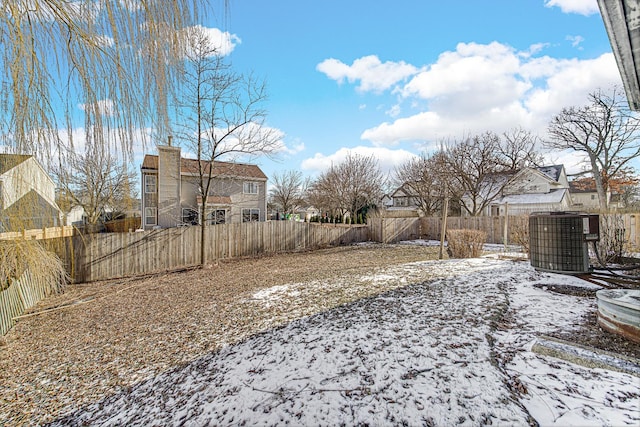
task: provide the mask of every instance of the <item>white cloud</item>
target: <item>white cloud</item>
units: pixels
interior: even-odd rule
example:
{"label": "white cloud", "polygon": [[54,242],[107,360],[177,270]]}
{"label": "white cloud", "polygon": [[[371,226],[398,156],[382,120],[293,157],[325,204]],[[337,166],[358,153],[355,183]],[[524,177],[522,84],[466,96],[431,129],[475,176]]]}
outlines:
{"label": "white cloud", "polygon": [[509,101],[518,97],[529,87],[526,83],[518,79],[517,72],[521,62],[513,48],[496,42],[486,45],[471,43],[467,44],[463,43],[458,44],[455,51],[442,53],[436,63],[418,74],[405,86],[402,92],[405,97],[416,96],[425,99],[432,99],[444,96],[454,98],[461,94],[465,94],[464,102],[456,103],[463,108],[477,111],[482,105],[495,104],[500,98]]}
{"label": "white cloud", "polygon": [[[109,116],[113,116],[115,113],[113,101],[110,99],[106,99],[104,100],[98,100],[94,106],[101,115]],[[89,104],[79,104],[78,107],[83,111],[87,111],[92,106]]]}
{"label": "white cloud", "polygon": [[531,57],[532,48],[523,54],[506,45],[495,42],[485,45],[473,43],[459,43],[455,50],[441,54],[436,62],[425,67],[418,73],[399,91],[403,98],[417,112],[365,130],[361,135],[361,139],[371,141],[375,146],[394,145],[402,141],[435,141],[490,130],[501,133],[518,125],[544,136],[550,118],[564,107],[586,104],[588,94],[599,88],[608,89],[612,86],[621,84],[620,75],[613,55],[608,53],[594,59],[585,60],[573,59],[557,59],[546,56]]}
{"label": "white cloud", "polygon": [[531,45],[528,50],[520,53],[520,56],[527,58],[528,58],[540,52],[549,46],[549,43],[537,43]]}
{"label": "white cloud", "polygon": [[574,36],[568,35],[567,37],[566,35],[566,40],[570,41],[573,47],[577,47],[581,50],[580,44],[584,41],[584,37],[577,35],[579,36]]}
{"label": "white cloud", "polygon": [[[137,128],[132,131],[132,137],[130,150],[123,149],[122,133],[115,129],[108,132],[108,137],[105,139],[109,141],[109,151],[118,158],[130,160],[137,167],[142,161],[144,155],[152,153],[151,149],[148,142],[153,140],[152,135],[153,132],[151,128]],[[77,153],[84,153],[87,146],[86,129],[82,127],[76,127],[71,130],[71,134],[68,129],[58,129],[58,137],[60,141],[60,147],[63,151],[71,150]],[[57,159],[59,154],[57,145],[51,154],[53,159]]]}
{"label": "white cloud", "polygon": [[551,69],[555,71],[547,77],[545,86],[534,90],[529,93],[525,101],[526,108],[533,114],[546,121],[554,114],[558,113],[563,107],[586,105],[588,94],[599,88],[607,90],[614,85],[621,85],[621,78],[613,54],[607,53],[595,59],[589,60],[569,60],[557,61]]}
{"label": "white cloud", "polygon": [[362,92],[372,91],[379,92],[389,89],[399,82],[409,77],[417,72],[417,68],[404,62],[389,62],[382,63],[378,57],[374,55],[370,55],[355,60],[350,66],[334,58],[327,59],[317,65],[316,69],[339,83],[343,83],[346,79],[349,83],[359,82],[357,89]]}
{"label": "white cloud", "polygon": [[241,39],[236,35],[228,32],[224,32],[217,28],[204,27],[200,25],[195,25],[197,26],[186,28],[187,33],[192,29],[203,31],[209,40],[213,48],[215,48],[217,56],[227,56],[235,49],[236,45],[241,44]]}
{"label": "white cloud", "polygon": [[412,158],[417,157],[416,155],[408,151],[400,149],[396,150],[380,147],[357,146],[352,148],[341,148],[333,154],[327,155],[318,153],[313,157],[304,160],[301,166],[303,170],[316,173],[325,171],[333,165],[339,164],[345,160],[349,154],[357,154],[363,156],[374,156],[378,161],[379,166],[384,174],[392,173],[394,168]]}
{"label": "white cloud", "polygon": [[583,15],[587,16],[592,14],[599,13],[599,8],[596,0],[547,0],[545,3],[545,7],[559,7],[563,13],[574,13]]}
{"label": "white cloud", "polygon": [[291,144],[287,145],[284,141],[283,136],[284,138],[284,133],[282,133],[282,137],[278,140],[278,145],[279,147],[276,151],[277,154],[283,153],[289,155],[294,155],[299,153],[305,150],[305,145],[301,140],[296,140]]}
{"label": "white cloud", "polygon": [[389,109],[384,113],[393,118],[394,118],[400,115],[401,111],[401,109],[400,105],[396,104]]}

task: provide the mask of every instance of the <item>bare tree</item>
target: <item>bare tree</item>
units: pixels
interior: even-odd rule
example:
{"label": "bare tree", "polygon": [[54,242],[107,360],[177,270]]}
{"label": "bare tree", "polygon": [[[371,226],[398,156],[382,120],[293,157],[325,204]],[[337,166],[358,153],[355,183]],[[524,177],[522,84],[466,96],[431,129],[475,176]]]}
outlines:
{"label": "bare tree", "polygon": [[446,152],[446,166],[449,175],[450,191],[460,202],[461,207],[468,213],[473,216],[481,215],[484,209],[499,196],[514,171],[506,167],[504,158],[501,154],[500,139],[495,133],[487,132],[450,144]]}
{"label": "bare tree", "polygon": [[443,177],[441,174],[441,169],[438,165],[439,156],[440,152],[430,155],[423,154],[422,156],[410,159],[396,168],[394,179],[397,186],[403,188],[409,193],[415,204],[423,213],[426,216],[430,216],[436,212],[441,208],[444,197],[444,192],[446,188],[443,184]]}
{"label": "bare tree", "polygon": [[271,203],[281,210],[285,214],[290,214],[303,205],[307,187],[309,182],[303,178],[302,172],[294,170],[289,170],[273,176],[273,186],[270,192]]}
{"label": "bare tree", "polygon": [[537,149],[538,142],[538,138],[529,131],[519,127],[503,133],[503,138],[498,145],[502,164],[507,170],[516,170],[527,166],[534,167],[541,166],[544,159]]}
{"label": "bare tree", "polygon": [[54,173],[61,191],[62,204],[69,208],[77,206],[82,207],[88,224],[94,225],[98,223],[108,211],[117,212],[126,211],[131,201],[131,188],[134,188],[136,180],[135,175],[128,167],[126,163],[118,161],[117,157],[106,149],[94,146],[89,148],[84,154],[79,154],[73,151],[68,152],[66,159],[62,159]]}
{"label": "bare tree", "polygon": [[[233,159],[238,156],[267,155],[274,153],[279,147],[279,135],[272,129],[265,127],[266,112],[261,106],[266,99],[265,85],[251,76],[246,77],[233,72],[230,65],[217,51],[212,42],[201,28],[195,27],[186,32],[187,37],[184,64],[184,83],[182,92],[177,100],[182,130],[180,137],[185,145],[197,154],[198,189],[202,200],[199,207],[201,232],[200,261],[203,266],[206,262],[206,219],[208,198],[212,195],[212,184],[217,175],[216,160]],[[225,175],[232,174],[227,163]]]}
{"label": "bare tree", "polygon": [[548,147],[559,150],[570,150],[585,154],[587,158],[586,172],[591,174],[595,181],[601,208],[607,210],[610,182],[630,167],[630,162],[640,156],[640,121],[637,115],[630,110],[623,92],[615,87],[609,95],[599,90],[589,94],[590,103],[584,106],[564,108],[561,113],[555,116],[549,125],[550,140],[545,143]]}
{"label": "bare tree", "polygon": [[323,208],[343,216],[348,212],[353,220],[363,209],[376,203],[380,200],[385,179],[374,156],[363,156],[356,154],[349,154],[343,162],[322,173],[311,186],[310,191],[311,200],[319,204]]}

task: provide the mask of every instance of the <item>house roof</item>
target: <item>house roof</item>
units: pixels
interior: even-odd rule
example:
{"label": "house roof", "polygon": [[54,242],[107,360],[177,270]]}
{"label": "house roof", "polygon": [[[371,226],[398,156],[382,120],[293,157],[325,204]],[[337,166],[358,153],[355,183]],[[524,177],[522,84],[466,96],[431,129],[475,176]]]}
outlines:
{"label": "house roof", "polygon": [[[214,161],[213,165],[215,176],[223,176],[262,179],[266,180],[267,178],[263,171],[257,165],[227,162]],[[181,158],[181,174],[198,174],[198,160],[195,159]],[[158,155],[148,155],[144,157],[141,167],[143,169],[158,170]],[[209,161],[201,161],[206,173],[211,164]]]}
{"label": "house roof", "polygon": [[564,167],[563,165],[553,165],[551,166],[544,166],[536,168],[539,171],[550,178],[557,182],[559,179],[561,175],[561,173]]}
{"label": "house roof", "polygon": [[550,191],[549,193],[523,194],[517,194],[504,196],[498,199],[495,203],[502,204],[507,203],[511,205],[527,204],[525,205],[537,204],[560,203],[567,193],[567,189],[558,189]]}
{"label": "house roof", "polygon": [[21,163],[27,160],[32,157],[31,155],[9,154],[0,154],[0,174],[3,174],[8,171],[12,169]]}
{"label": "house roof", "polygon": [[590,181],[582,180],[578,182],[574,180],[569,182],[570,190],[573,193],[592,193],[596,192],[595,180]]}
{"label": "house roof", "polygon": [[[586,177],[572,180],[569,184],[571,193],[597,193],[597,190],[595,180],[591,177]],[[609,191],[613,197],[613,195],[619,195],[621,191],[621,187],[627,184],[627,181],[624,179],[616,179],[614,178],[609,180]]]}

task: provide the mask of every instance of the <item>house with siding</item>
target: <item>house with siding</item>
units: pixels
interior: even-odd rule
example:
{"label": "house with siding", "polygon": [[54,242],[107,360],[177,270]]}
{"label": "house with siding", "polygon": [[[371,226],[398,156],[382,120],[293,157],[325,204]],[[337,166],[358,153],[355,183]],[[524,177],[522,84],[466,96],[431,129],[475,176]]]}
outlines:
{"label": "house with siding", "polygon": [[[181,157],[181,147],[169,146],[158,146],[158,155],[146,155],[141,165],[142,223],[144,229],[163,228],[200,224],[200,210],[202,198],[199,185],[198,160]],[[202,166],[206,172],[213,167],[213,178],[207,199],[207,206],[204,220],[209,224],[238,223],[242,222],[265,221],[267,206],[266,187],[267,177],[257,165],[216,161],[212,162],[202,161]]]}
{"label": "house with siding", "polygon": [[504,182],[496,193],[492,196],[492,200],[487,205],[482,214],[486,216],[517,215],[526,215],[538,211],[562,211],[571,209],[572,201],[566,172],[563,165],[553,165],[540,167],[525,167],[513,173],[503,175]]}
{"label": "house with siding", "polygon": [[41,165],[32,155],[10,154],[0,154],[0,232],[50,227],[61,225],[62,212],[55,201],[55,191],[56,187],[54,182]]}
{"label": "house with siding", "polygon": [[[600,199],[596,189],[596,184],[594,178],[581,178],[570,182],[570,191],[574,209],[584,211],[599,211],[601,207]],[[606,194],[608,205],[610,209],[624,208],[624,205],[621,201],[620,193],[608,191]],[[613,179],[610,182],[610,186],[617,187],[617,180]]]}

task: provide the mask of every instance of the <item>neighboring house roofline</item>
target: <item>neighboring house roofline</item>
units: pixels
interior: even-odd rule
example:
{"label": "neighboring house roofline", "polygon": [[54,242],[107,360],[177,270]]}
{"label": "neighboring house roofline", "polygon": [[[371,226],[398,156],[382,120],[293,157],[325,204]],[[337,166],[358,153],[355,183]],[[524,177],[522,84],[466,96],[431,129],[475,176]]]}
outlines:
{"label": "neighboring house roofline", "polygon": [[533,194],[529,193],[521,194],[506,195],[495,200],[492,204],[502,204],[506,203],[514,205],[521,204],[546,203],[558,203],[568,196],[568,189],[554,189],[547,193],[541,193]]}
{"label": "neighboring house roofline", "polygon": [[33,157],[32,155],[12,154],[5,153],[0,155],[0,175],[4,175],[8,171],[27,160]]}
{"label": "neighboring house roofline", "polygon": [[[214,170],[220,170],[220,173],[214,173],[214,177],[219,178],[223,177],[238,178],[244,178],[267,181],[267,177],[257,165],[251,164],[215,161],[213,163]],[[197,160],[181,157],[181,175],[186,176],[198,176]],[[158,155],[146,154],[141,165],[141,170],[147,172],[157,171],[158,167]],[[206,174],[212,162],[202,160],[204,168]]]}
{"label": "neighboring house roofline", "polygon": [[[56,183],[49,175],[47,171],[43,168],[39,161],[32,155],[2,153],[0,156],[0,181],[3,181],[7,174],[19,166],[30,160],[39,170],[44,178],[56,189]],[[35,191],[42,198],[61,213],[62,211],[55,200],[44,194],[36,188],[32,187],[31,190]],[[25,193],[6,206],[1,206],[5,209],[10,207],[24,196]]]}
{"label": "neighboring house roofline", "polygon": [[559,182],[562,175],[564,169],[564,165],[560,164],[561,165],[539,166],[541,167],[531,168],[536,170],[545,175],[554,181]]}
{"label": "neighboring house roofline", "polygon": [[[556,166],[533,168],[535,167],[526,167],[518,171],[512,176],[511,181],[517,181],[520,177],[529,173],[533,173],[537,175],[551,183],[558,183],[561,175],[562,166],[554,165]],[[554,176],[544,171],[549,170],[553,168],[558,173]]]}

